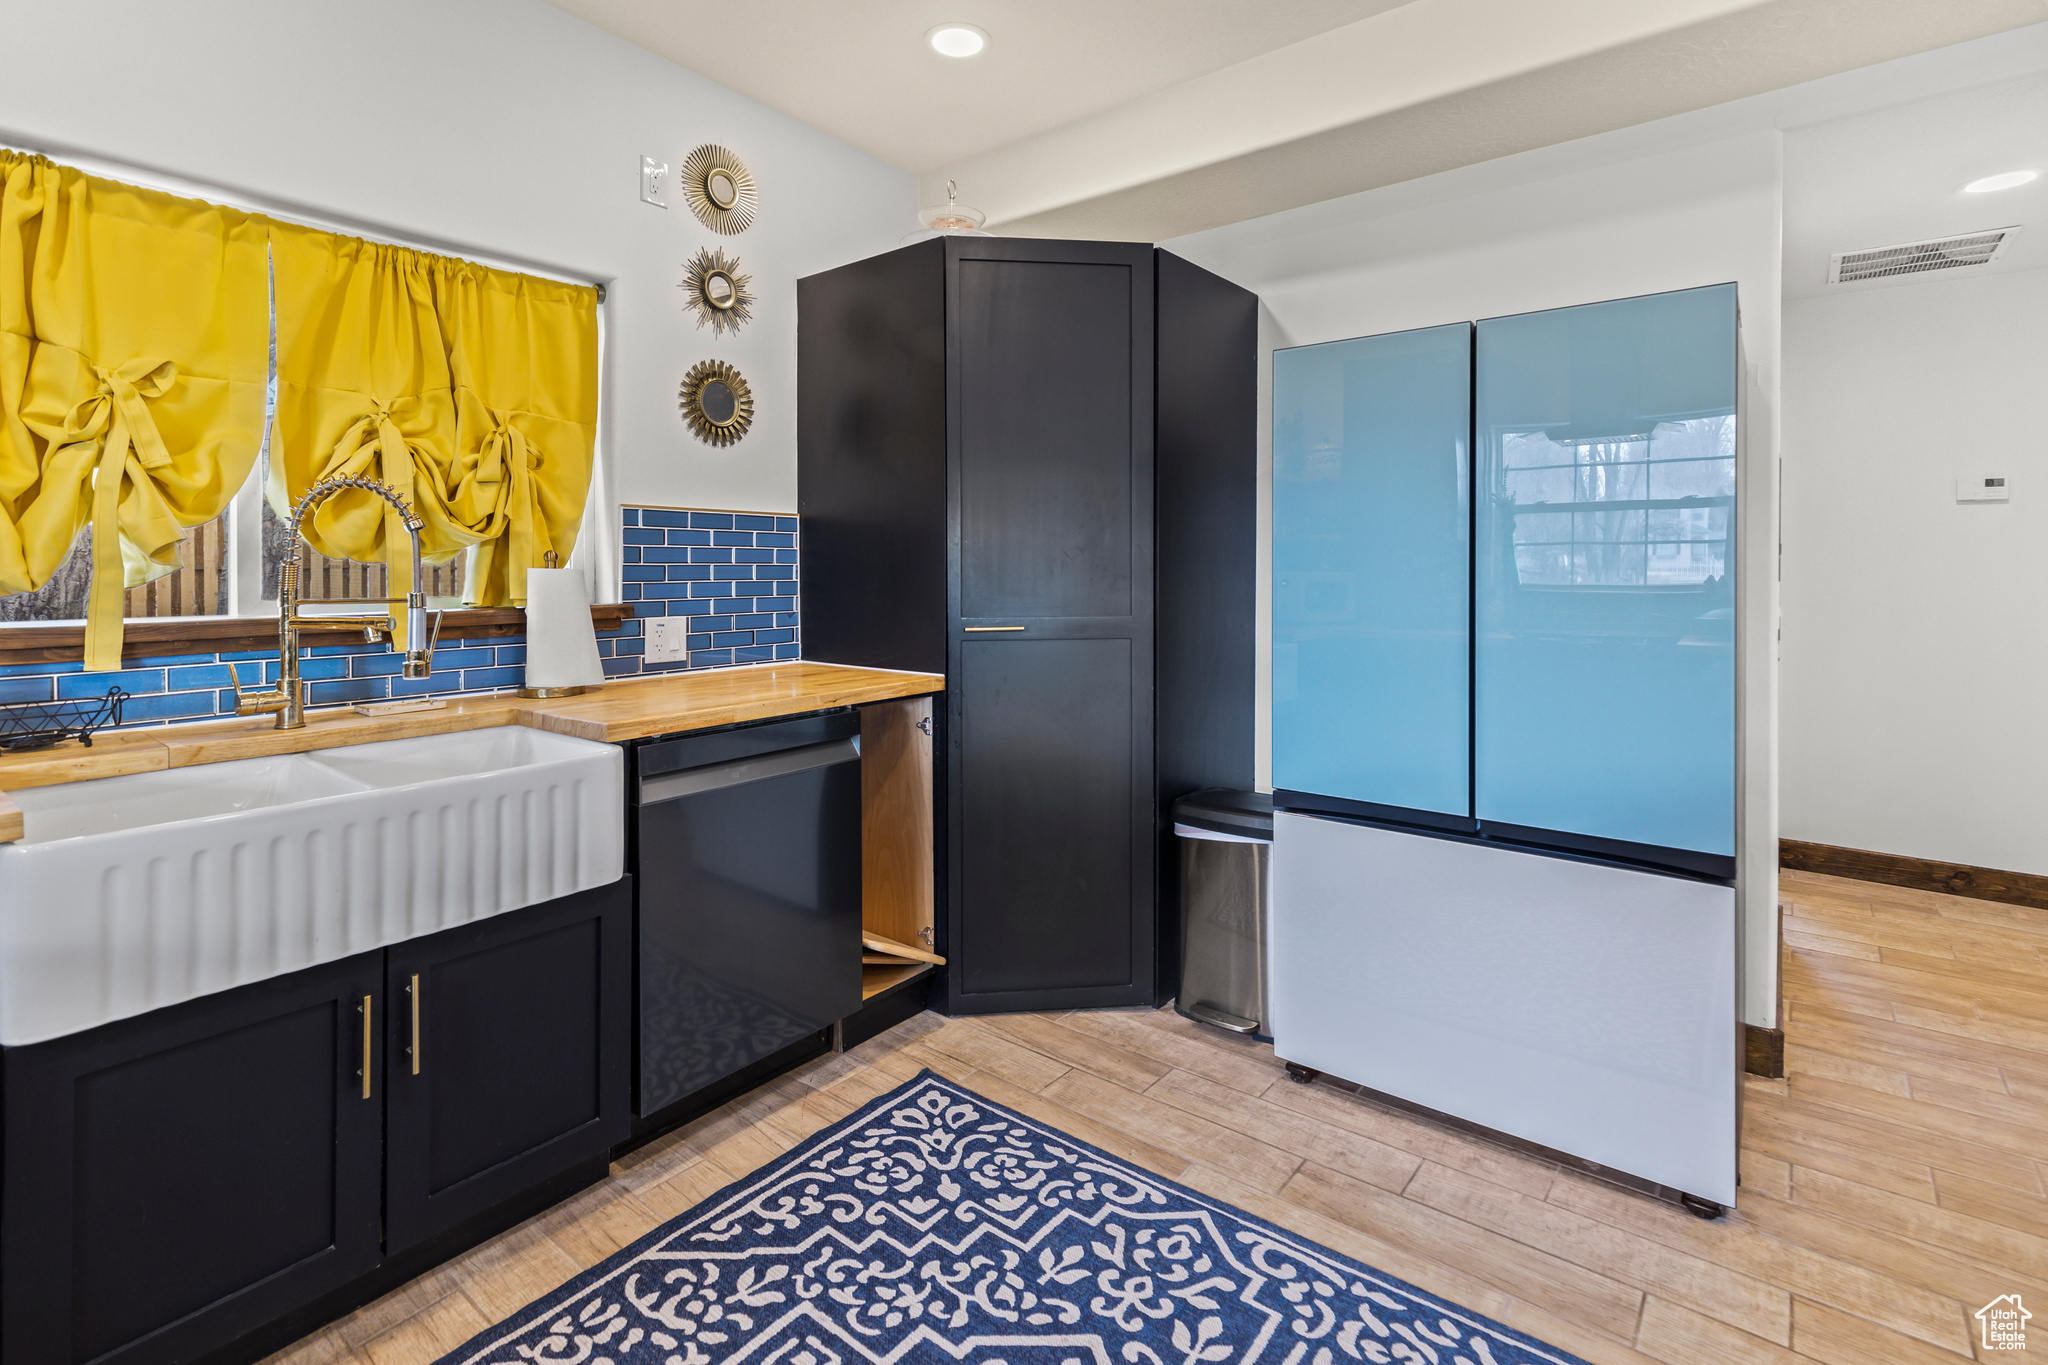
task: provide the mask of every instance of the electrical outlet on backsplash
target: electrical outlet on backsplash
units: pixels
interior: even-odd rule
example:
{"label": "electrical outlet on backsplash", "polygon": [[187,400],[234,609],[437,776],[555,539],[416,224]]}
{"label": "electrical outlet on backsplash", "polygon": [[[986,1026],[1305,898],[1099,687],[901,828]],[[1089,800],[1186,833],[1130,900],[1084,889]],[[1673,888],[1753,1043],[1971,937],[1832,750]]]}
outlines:
{"label": "electrical outlet on backsplash", "polygon": [[647,619],[643,626],[644,649],[643,664],[648,665],[687,661],[687,620],[661,616]]}
{"label": "electrical outlet on backsplash", "polygon": [[[709,667],[799,657],[798,576],[798,521],[797,517],[725,511],[627,506],[622,509],[622,597],[636,608],[636,620],[626,623],[634,639],[616,639],[604,660],[607,674]],[[645,626],[663,619],[667,635],[681,637],[680,654],[668,660],[648,659]]]}
{"label": "electrical outlet on backsplash", "polygon": [[[598,632],[597,644],[607,676],[683,670],[799,657],[797,517],[712,510],[623,507],[622,515],[622,595],[637,613],[618,630]],[[78,662],[0,665],[0,703],[99,697],[116,684],[131,694],[124,706],[124,727],[217,718],[234,714],[228,666],[240,662],[244,685],[274,685],[278,658],[273,649],[229,653],[196,652],[127,661],[119,672],[85,674]],[[304,651],[302,668],[312,706],[401,698],[510,690],[523,686],[526,641],[513,637],[441,641],[430,678],[410,682],[398,676],[401,659],[386,644],[317,646]],[[656,620],[673,643],[665,655],[649,659],[645,629]]]}

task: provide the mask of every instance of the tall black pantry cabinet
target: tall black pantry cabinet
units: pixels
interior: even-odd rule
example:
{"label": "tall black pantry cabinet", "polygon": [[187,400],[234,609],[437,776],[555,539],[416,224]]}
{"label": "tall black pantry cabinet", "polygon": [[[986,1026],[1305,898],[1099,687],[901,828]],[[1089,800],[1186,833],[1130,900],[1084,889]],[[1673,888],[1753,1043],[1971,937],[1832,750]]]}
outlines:
{"label": "tall black pantry cabinet", "polygon": [[[935,239],[799,281],[799,461],[806,658],[947,674],[946,704],[935,711],[940,949],[949,959],[933,1004],[956,1014],[1157,1003],[1173,986],[1161,977],[1156,745],[1155,250],[1142,244],[982,238]],[[1249,730],[1249,620],[1245,621],[1245,727]]]}

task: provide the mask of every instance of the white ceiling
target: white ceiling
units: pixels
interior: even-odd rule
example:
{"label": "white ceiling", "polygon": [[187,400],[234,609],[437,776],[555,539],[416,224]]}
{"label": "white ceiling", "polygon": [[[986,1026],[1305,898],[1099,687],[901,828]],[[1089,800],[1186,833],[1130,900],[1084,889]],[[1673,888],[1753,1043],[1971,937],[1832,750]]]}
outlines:
{"label": "white ceiling", "polygon": [[[2048,32],[2048,0],[1188,0],[685,0],[547,0],[552,5],[920,175],[920,203],[942,203],[947,179],[1005,235],[1159,240],[1772,92],[2009,32]],[[2033,156],[2048,120],[2017,107],[2006,114],[2000,145],[1965,130],[1979,115],[1914,127],[1907,115],[1885,136],[1837,130],[1844,147],[1816,193],[1814,231],[1831,237],[1825,252],[1984,226],[1947,167],[1974,154],[1989,163]],[[939,22],[973,22],[992,35],[987,51],[962,61],[932,53],[923,35]],[[2048,248],[2047,225],[2015,247],[2018,261]],[[1788,288],[1813,273],[1788,253]],[[1981,207],[2002,214],[2009,195]]]}
{"label": "white ceiling", "polygon": [[[919,173],[1018,142],[1146,95],[1397,7],[1407,0],[883,0],[831,3],[816,0],[548,0],[556,7],[911,171]],[[941,58],[926,43],[924,33],[941,22],[975,23],[992,36],[984,52],[970,59]]]}
{"label": "white ceiling", "polygon": [[[1775,92],[1915,55],[1929,55],[2048,20],[2048,0],[1633,0],[1619,7],[1592,0],[1423,0],[1036,138],[1029,144],[943,168],[1004,235],[1159,240]],[[1379,80],[1350,84],[1304,78],[1314,63],[1286,59],[1342,47],[1347,71],[1377,67]],[[1324,90],[1356,91],[1348,117],[1287,131],[1283,115],[1313,114]],[[1199,102],[1194,92],[1257,73],[1241,89]],[[1227,136],[1241,128],[1271,129],[1262,139]],[[925,176],[921,196],[930,203],[936,176]]]}
{"label": "white ceiling", "polygon": [[[1791,298],[1875,288],[1928,287],[1947,280],[2048,265],[2048,76],[2035,76],[1915,101],[1789,131],[1786,135],[1784,169],[1784,293]],[[2015,225],[2025,225],[1991,265],[1843,286],[1826,284],[1831,254]],[[2039,169],[2043,177],[2021,188],[1986,194],[1965,194],[1961,186],[1984,176],[2017,169]]]}

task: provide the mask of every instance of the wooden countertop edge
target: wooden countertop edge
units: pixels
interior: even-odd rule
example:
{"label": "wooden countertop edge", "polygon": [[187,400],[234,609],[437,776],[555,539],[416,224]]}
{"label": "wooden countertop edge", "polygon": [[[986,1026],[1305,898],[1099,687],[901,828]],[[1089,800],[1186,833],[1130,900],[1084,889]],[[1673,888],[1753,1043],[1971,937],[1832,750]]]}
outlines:
{"label": "wooden countertop edge", "polygon": [[[809,689],[796,693],[697,707],[683,713],[621,698],[577,698],[559,702],[526,704],[511,717],[515,723],[570,736],[608,742],[618,742],[849,705],[857,705],[943,690],[944,680],[937,675],[880,674],[872,670],[858,670],[863,673],[877,673],[876,680]],[[621,703],[633,707],[632,715],[617,715]]]}
{"label": "wooden countertop edge", "polygon": [[0,789],[16,789],[168,768],[168,749],[154,732],[131,731],[98,735],[90,748],[71,740],[52,748],[18,755],[0,755]]}
{"label": "wooden countertop edge", "polygon": [[[592,693],[573,698],[528,700],[505,694],[453,699],[445,709],[364,718],[345,707],[311,711],[306,728],[281,733],[270,717],[241,718],[101,734],[89,748],[74,742],[18,756],[0,755],[0,844],[22,838],[22,816],[4,790],[426,735],[517,724],[600,742],[617,742],[942,691],[946,682],[942,675],[870,669],[800,660],[680,673],[643,675],[611,681]],[[752,683],[767,683],[750,695],[745,689]]]}

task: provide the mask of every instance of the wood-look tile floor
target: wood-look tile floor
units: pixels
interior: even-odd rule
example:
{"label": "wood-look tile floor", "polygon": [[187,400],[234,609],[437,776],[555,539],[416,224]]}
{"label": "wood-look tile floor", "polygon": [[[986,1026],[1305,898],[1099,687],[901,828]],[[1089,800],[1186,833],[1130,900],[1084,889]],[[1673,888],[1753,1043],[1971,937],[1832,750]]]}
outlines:
{"label": "wood-look tile floor", "polygon": [[618,1163],[599,1185],[272,1358],[279,1365],[421,1365],[926,1067],[1138,1164],[1227,1201],[1595,1362],[1829,1362],[1833,1365],[1917,1365],[1975,1357],[1974,1310],[2009,1292],[2033,1303],[2042,1350],[2048,1338],[2048,912],[1789,872],[1783,881],[1788,1078],[1747,1082],[1740,1206],[1716,1223],[1391,1110],[1331,1082],[1291,1084],[1269,1048],[1194,1025],[1168,1010],[946,1020],[927,1013],[847,1054],[820,1059]]}

